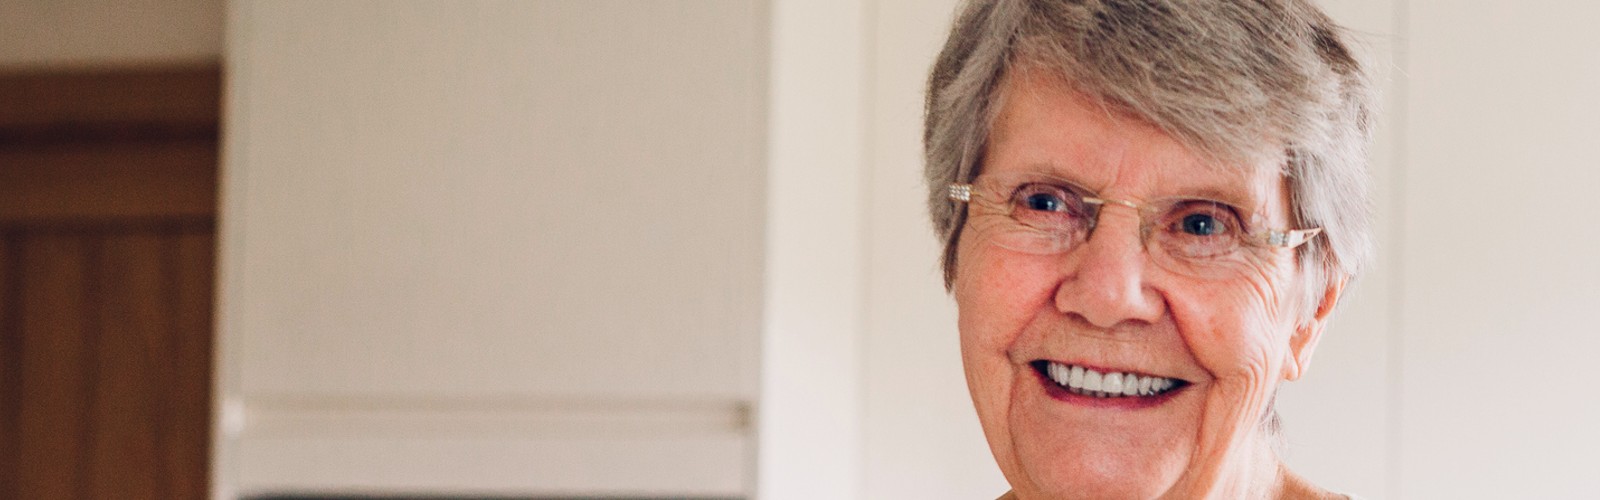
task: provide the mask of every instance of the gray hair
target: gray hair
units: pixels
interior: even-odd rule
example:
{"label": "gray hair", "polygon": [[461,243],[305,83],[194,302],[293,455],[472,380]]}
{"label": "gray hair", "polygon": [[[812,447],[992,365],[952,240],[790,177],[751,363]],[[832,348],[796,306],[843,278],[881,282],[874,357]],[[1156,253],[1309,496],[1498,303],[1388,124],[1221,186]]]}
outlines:
{"label": "gray hair", "polygon": [[1322,227],[1324,234],[1300,248],[1299,265],[1307,277],[1307,315],[1315,311],[1328,280],[1352,278],[1373,256],[1366,162],[1376,96],[1362,65],[1347,46],[1345,32],[1308,0],[967,0],[929,77],[924,133],[925,171],[932,221],[945,246],[943,264],[947,288],[952,284],[965,212],[946,198],[946,185],[976,178],[991,125],[1002,105],[1004,81],[1013,64],[1056,72],[1065,83],[1112,109],[1152,124],[1203,156],[1221,163],[1267,153],[1281,156],[1290,192],[1291,216],[1296,227]]}

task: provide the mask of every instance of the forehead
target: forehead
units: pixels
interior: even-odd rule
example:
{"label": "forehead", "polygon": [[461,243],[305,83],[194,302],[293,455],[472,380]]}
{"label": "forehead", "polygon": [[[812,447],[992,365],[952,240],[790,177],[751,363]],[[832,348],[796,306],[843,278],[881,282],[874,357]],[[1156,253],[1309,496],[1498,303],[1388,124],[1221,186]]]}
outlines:
{"label": "forehead", "polygon": [[1106,196],[1138,200],[1172,196],[1198,196],[1214,198],[1244,206],[1261,207],[1281,204],[1283,181],[1278,159],[1263,154],[1254,159],[1231,163],[1211,162],[1153,125],[1120,112],[1071,88],[1055,76],[1024,70],[1007,79],[1003,92],[1004,100],[989,137],[983,164],[984,172],[1034,172],[1060,176]]}

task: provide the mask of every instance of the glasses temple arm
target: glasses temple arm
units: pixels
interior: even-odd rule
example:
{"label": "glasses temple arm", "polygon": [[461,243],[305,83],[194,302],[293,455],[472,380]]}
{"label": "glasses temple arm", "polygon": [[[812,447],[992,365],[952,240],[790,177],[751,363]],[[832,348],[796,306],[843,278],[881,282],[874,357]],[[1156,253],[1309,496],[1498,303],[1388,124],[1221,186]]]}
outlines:
{"label": "glasses temple arm", "polygon": [[1294,248],[1300,246],[1321,233],[1323,228],[1311,228],[1307,229],[1269,232],[1266,236],[1266,243],[1272,246],[1287,248]]}

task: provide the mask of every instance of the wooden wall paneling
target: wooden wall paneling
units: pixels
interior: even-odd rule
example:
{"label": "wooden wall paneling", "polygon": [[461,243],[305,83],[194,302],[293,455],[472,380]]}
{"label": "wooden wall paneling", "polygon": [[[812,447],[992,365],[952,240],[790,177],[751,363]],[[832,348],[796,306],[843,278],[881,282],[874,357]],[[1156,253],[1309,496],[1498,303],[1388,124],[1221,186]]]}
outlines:
{"label": "wooden wall paneling", "polygon": [[21,405],[17,423],[17,481],[14,498],[39,499],[84,498],[82,492],[86,445],[93,440],[89,396],[95,392],[94,382],[98,377],[94,354],[98,342],[97,317],[79,312],[89,310],[96,292],[89,279],[99,265],[98,242],[85,237],[61,234],[42,234],[22,240],[18,270],[27,294],[20,300],[21,391],[27,404]]}
{"label": "wooden wall paneling", "polygon": [[142,231],[107,236],[101,256],[101,272],[95,277],[102,301],[96,305],[102,332],[96,361],[101,380],[93,394],[94,441],[90,445],[90,498],[104,498],[164,500],[168,497],[162,490],[162,479],[170,475],[157,449],[166,441],[161,423],[168,418],[165,386],[172,381],[169,338],[170,319],[164,291],[166,278],[161,273],[163,245],[160,235]]}
{"label": "wooden wall paneling", "polygon": [[[17,424],[21,398],[20,387],[20,326],[17,321],[19,307],[15,301],[21,296],[17,292],[20,288],[16,263],[18,259],[15,232],[0,230],[0,450],[16,450],[19,435]],[[18,498],[16,474],[18,458],[16,454],[0,452],[0,498]]]}
{"label": "wooden wall paneling", "polygon": [[206,497],[209,449],[211,320],[217,165],[216,142],[220,73],[214,64],[194,67],[70,71],[29,74],[0,74],[0,399],[0,499],[198,499]]}
{"label": "wooden wall paneling", "polygon": [[86,143],[81,144],[33,145],[0,148],[0,223],[75,220],[98,218],[212,217],[216,209],[217,145],[204,139],[172,142]]}
{"label": "wooden wall paneling", "polygon": [[175,278],[169,293],[174,321],[171,357],[175,368],[172,381],[167,386],[170,401],[174,403],[164,434],[168,440],[165,450],[166,470],[171,471],[168,492],[171,498],[203,499],[209,487],[206,474],[210,440],[211,383],[215,245],[215,236],[211,227],[187,229],[169,240],[165,275]]}
{"label": "wooden wall paneling", "polygon": [[13,137],[60,137],[74,131],[123,129],[145,131],[135,133],[142,137],[161,130],[208,129],[215,130],[220,110],[221,73],[216,64],[198,64],[191,66],[97,69],[0,74],[0,138]]}

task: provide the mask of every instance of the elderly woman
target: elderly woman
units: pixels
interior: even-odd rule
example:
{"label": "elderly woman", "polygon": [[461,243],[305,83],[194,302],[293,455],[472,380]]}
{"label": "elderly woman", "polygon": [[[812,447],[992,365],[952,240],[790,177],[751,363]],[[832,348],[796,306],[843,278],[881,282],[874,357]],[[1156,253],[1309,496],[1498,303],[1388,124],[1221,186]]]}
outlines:
{"label": "elderly woman", "polygon": [[1275,451],[1277,417],[1272,407],[1278,384],[1302,377],[1342,290],[1370,255],[1364,164],[1370,125],[1371,89],[1340,28],[1307,0],[974,0],[963,8],[929,80],[925,141],[933,222],[945,241],[945,279],[958,305],[961,348],[969,389],[993,454],[1017,498],[1341,498],[1286,470]]}

